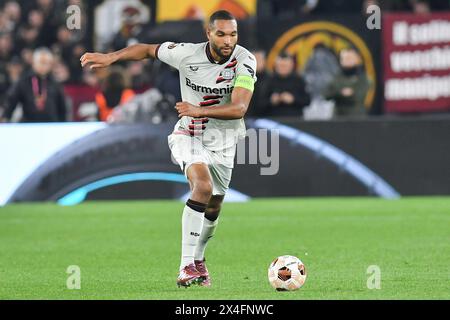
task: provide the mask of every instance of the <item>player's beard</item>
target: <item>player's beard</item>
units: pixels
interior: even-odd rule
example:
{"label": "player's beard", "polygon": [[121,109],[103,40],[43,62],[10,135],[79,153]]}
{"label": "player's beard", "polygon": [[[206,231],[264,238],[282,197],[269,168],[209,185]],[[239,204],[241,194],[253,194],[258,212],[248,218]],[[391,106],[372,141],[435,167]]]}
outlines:
{"label": "player's beard", "polygon": [[[220,57],[221,60],[228,59],[233,53],[236,45],[232,46],[225,46],[221,48],[216,45],[216,44],[211,42],[211,47],[215,54]],[[230,49],[230,53],[227,55],[223,54],[222,51],[222,50],[226,48],[228,48]]]}

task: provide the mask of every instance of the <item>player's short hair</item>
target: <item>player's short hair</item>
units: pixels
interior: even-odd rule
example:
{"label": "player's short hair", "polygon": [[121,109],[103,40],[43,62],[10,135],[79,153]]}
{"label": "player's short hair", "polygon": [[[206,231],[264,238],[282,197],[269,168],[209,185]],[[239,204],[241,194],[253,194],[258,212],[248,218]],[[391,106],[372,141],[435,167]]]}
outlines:
{"label": "player's short hair", "polygon": [[208,24],[211,28],[213,26],[215,21],[218,20],[236,20],[236,18],[229,12],[225,10],[220,10],[215,12],[210,16]]}

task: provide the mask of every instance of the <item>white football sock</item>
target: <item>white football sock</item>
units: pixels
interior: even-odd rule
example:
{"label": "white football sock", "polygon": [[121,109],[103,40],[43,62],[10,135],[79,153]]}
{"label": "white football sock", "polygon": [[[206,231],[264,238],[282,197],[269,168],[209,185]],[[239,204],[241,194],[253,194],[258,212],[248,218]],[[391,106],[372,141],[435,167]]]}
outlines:
{"label": "white football sock", "polygon": [[186,205],[184,208],[182,218],[182,246],[181,259],[180,270],[186,266],[194,263],[195,248],[196,248],[202,230],[204,217],[204,213],[196,211]]}
{"label": "white football sock", "polygon": [[204,258],[205,250],[208,242],[213,236],[215,232],[216,228],[218,224],[218,218],[214,221],[210,221],[209,219],[205,218],[203,222],[203,226],[200,237],[197,244],[195,252],[195,260],[200,260],[201,262]]}

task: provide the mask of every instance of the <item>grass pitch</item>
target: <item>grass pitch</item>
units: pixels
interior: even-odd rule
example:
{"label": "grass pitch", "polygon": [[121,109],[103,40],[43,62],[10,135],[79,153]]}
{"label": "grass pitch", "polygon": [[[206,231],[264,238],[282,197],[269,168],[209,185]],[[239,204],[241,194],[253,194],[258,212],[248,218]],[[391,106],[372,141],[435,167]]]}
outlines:
{"label": "grass pitch", "polygon": [[[186,289],[176,287],[175,283],[179,264],[182,203],[174,201],[124,202],[92,202],[72,207],[62,207],[52,204],[29,204],[11,205],[0,209],[0,299],[450,299],[450,198],[407,198],[396,201],[360,198],[273,199],[257,200],[242,204],[225,204],[217,232],[207,249],[207,260],[213,283],[212,288],[194,287]],[[273,259],[284,254],[296,255],[305,263],[308,273],[306,284],[300,290],[293,292],[277,292],[270,287],[267,278],[267,267]],[[81,268],[81,290],[69,290],[65,284],[69,275],[65,272],[71,264]],[[367,289],[367,268],[375,264],[381,269],[381,289]]]}

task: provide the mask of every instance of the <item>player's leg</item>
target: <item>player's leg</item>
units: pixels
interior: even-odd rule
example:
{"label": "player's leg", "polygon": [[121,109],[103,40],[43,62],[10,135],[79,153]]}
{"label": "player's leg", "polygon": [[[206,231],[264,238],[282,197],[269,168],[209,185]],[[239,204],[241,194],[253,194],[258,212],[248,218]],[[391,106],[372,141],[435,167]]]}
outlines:
{"label": "player's leg", "polygon": [[202,274],[203,281],[200,284],[204,286],[209,286],[211,281],[209,275],[205,262],[205,251],[207,244],[214,234],[219,221],[219,216],[224,197],[228,189],[231,180],[232,168],[227,167],[216,162],[212,161],[212,163],[209,167],[213,185],[213,195],[208,203],[207,209],[206,209],[203,227],[199,241],[195,253],[195,262],[197,270]]}
{"label": "player's leg", "polygon": [[191,196],[184,208],[182,218],[182,244],[180,270],[180,274],[177,281],[178,285],[184,286],[188,286],[192,283],[200,282],[200,273],[195,269],[194,259],[196,247],[202,231],[204,216],[207,205],[212,193],[212,183],[210,173],[207,165],[203,163],[195,163],[186,168],[186,173],[191,189]]}
{"label": "player's leg", "polygon": [[203,286],[210,286],[211,282],[208,270],[206,266],[204,255],[205,255],[205,251],[208,241],[214,236],[216,228],[218,224],[218,219],[220,212],[221,206],[225,195],[213,195],[210,200],[206,209],[205,214],[202,231],[196,248],[195,255],[195,264],[196,268],[200,273],[202,277],[202,281],[200,284]]}
{"label": "player's leg", "polygon": [[213,195],[208,203],[205,213],[203,227],[195,253],[195,260],[203,260],[207,243],[214,235],[218,222],[218,218],[220,213],[221,207],[224,197],[224,195]]}
{"label": "player's leg", "polygon": [[194,163],[187,168],[186,175],[188,179],[191,190],[191,199],[198,202],[203,203],[207,207],[212,195],[213,189],[213,184],[209,169],[207,164],[203,163]]}
{"label": "player's leg", "polygon": [[200,276],[195,267],[194,260],[195,248],[203,225],[204,213],[212,191],[212,184],[210,175],[202,144],[195,139],[189,136],[177,134],[171,134],[168,138],[168,143],[173,157],[180,166],[181,169],[188,179],[191,191],[191,195],[183,210],[182,219],[182,238],[180,272],[177,281],[177,285],[186,287],[200,280]]}

